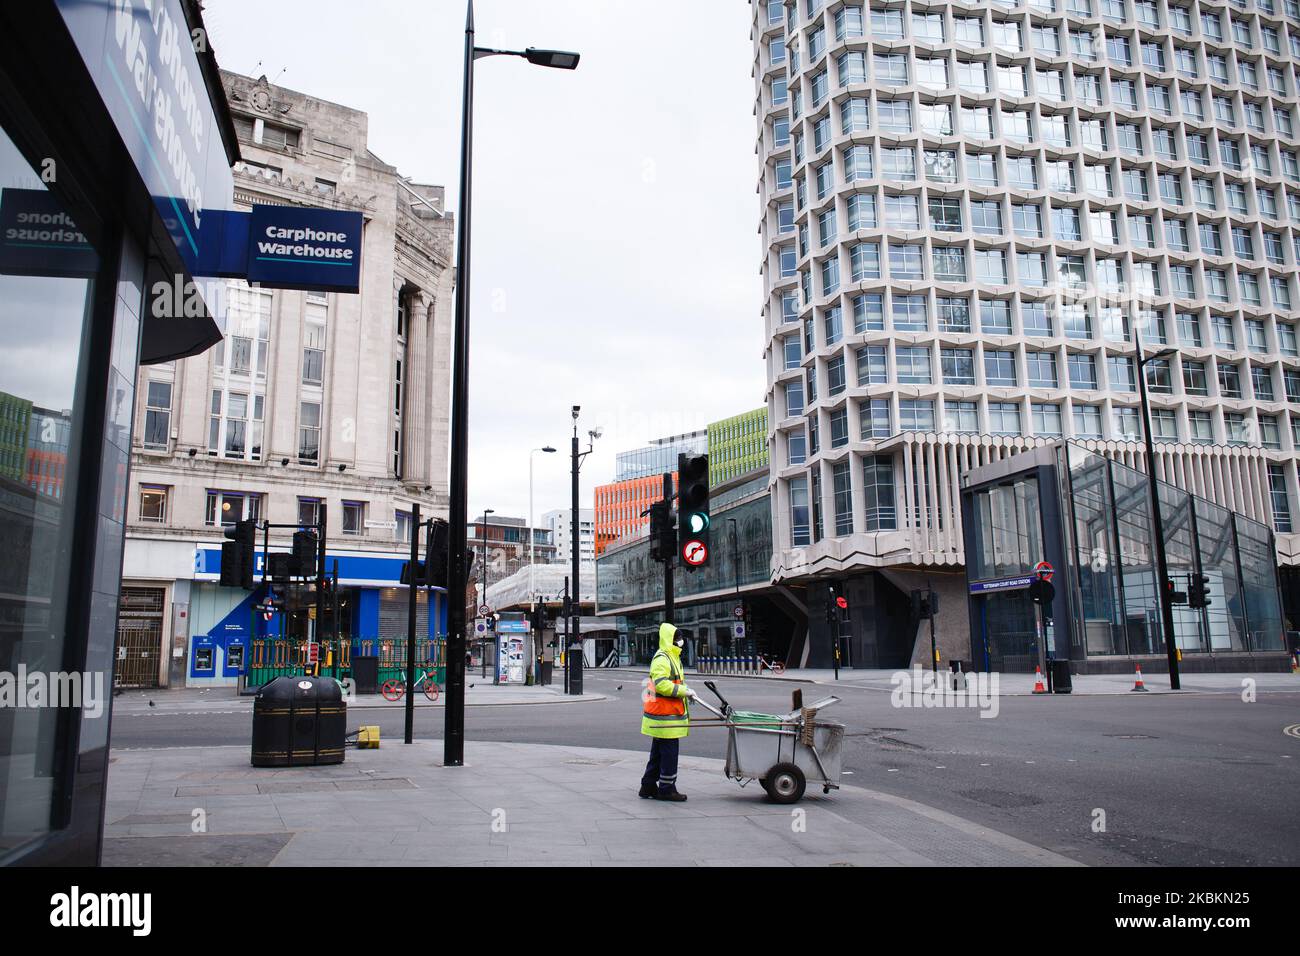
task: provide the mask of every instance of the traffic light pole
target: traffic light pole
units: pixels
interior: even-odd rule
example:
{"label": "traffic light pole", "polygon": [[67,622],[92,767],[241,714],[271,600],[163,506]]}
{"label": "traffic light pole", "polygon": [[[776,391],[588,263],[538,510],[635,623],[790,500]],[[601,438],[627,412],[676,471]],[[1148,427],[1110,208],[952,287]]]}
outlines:
{"label": "traffic light pole", "polygon": [[408,588],[408,612],[406,662],[405,731],[404,743],[409,744],[413,742],[414,708],[415,692],[415,665],[417,602],[419,583],[422,579],[419,568],[419,539],[421,528],[420,508],[418,502],[412,504],[410,559],[410,570]]}
{"label": "traffic light pole", "polygon": [[[676,555],[675,547],[663,556],[664,578],[664,621],[671,623],[675,614],[674,593],[674,567]],[[672,473],[664,472],[662,476],[662,499],[670,508],[674,495]]]}
{"label": "traffic light pole", "polygon": [[324,626],[324,584],[326,573],[326,551],[327,505],[322,500],[319,504],[319,535],[317,545],[317,565],[316,598],[315,602],[316,616],[313,638],[316,645],[317,659],[316,674],[320,674],[322,637]]}
{"label": "traffic light pole", "polygon": [[1179,690],[1181,686],[1174,623],[1172,599],[1167,586],[1169,580],[1162,513],[1161,509],[1150,411],[1146,384],[1145,367],[1137,321],[1133,326],[1138,381],[1144,432],[1146,466],[1151,502],[1154,539],[1153,543],[1157,578],[1156,589],[1161,612],[1167,655],[1171,690]]}

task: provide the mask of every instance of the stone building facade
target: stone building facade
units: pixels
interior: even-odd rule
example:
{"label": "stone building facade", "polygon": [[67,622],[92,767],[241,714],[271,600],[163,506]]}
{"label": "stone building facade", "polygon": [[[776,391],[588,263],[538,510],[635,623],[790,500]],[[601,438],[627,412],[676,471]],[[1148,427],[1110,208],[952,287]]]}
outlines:
{"label": "stone building facade", "polygon": [[[326,508],[329,560],[339,559],[341,584],[352,593],[344,624],[358,637],[383,637],[391,616],[384,609],[407,600],[398,583],[401,560],[408,553],[412,507],[418,503],[422,517],[446,516],[454,229],[441,186],[413,183],[367,148],[368,116],[361,111],[225,71],[222,75],[243,158],[233,174],[236,209],[258,204],[287,204],[357,211],[365,217],[359,295],[257,289],[235,279],[226,283],[224,341],[200,356],[142,370],[131,469],[132,490],[123,578],[123,604],[143,608],[123,631],[147,631],[137,683],[231,681],[236,675],[221,642],[249,640],[249,594],[216,586],[223,529],[244,516],[286,525],[315,523],[320,505]],[[191,649],[210,638],[206,673],[196,673]],[[272,533],[272,546],[287,543],[291,528]]]}

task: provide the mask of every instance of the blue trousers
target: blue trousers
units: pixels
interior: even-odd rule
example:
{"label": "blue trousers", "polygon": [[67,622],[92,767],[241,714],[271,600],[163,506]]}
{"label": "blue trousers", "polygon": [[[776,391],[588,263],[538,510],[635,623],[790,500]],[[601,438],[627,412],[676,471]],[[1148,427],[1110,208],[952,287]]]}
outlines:
{"label": "blue trousers", "polygon": [[674,791],[677,777],[680,739],[669,739],[653,738],[648,763],[642,779],[642,785],[656,784],[661,791]]}

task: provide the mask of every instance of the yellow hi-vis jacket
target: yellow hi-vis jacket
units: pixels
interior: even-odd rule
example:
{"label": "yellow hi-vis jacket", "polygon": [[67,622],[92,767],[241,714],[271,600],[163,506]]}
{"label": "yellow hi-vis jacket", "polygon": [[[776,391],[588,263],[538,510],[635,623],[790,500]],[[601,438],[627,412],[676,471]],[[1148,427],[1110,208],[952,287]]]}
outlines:
{"label": "yellow hi-vis jacket", "polygon": [[649,678],[645,683],[643,694],[643,716],[641,733],[652,737],[670,739],[685,737],[689,732],[689,704],[679,650],[672,642],[678,628],[666,622],[659,628],[659,649],[652,658]]}

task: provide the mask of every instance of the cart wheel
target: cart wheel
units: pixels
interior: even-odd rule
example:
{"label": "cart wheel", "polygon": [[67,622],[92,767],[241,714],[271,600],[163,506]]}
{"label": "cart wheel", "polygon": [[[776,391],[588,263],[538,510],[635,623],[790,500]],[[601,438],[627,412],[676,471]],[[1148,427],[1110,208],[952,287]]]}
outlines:
{"label": "cart wheel", "polygon": [[437,684],[431,680],[426,682],[424,689],[424,692],[427,698],[431,701],[437,701],[439,694],[439,688]]}
{"label": "cart wheel", "polygon": [[794,763],[782,762],[769,769],[766,779],[766,789],[773,801],[780,804],[792,804],[797,802],[803,797],[806,787],[806,779],[802,770]]}
{"label": "cart wheel", "polygon": [[395,679],[391,679],[384,682],[381,688],[382,697],[390,701],[395,701],[400,700],[404,692],[404,687],[402,683]]}

